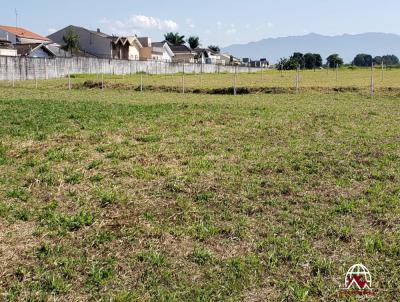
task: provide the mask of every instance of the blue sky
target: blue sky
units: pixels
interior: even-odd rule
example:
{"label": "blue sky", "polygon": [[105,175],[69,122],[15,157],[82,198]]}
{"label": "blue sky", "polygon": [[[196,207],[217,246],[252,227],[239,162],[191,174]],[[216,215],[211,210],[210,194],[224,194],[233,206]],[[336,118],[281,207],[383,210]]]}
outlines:
{"label": "blue sky", "polygon": [[70,24],[78,25],[94,29],[99,28],[108,34],[135,34],[151,37],[155,40],[160,40],[166,31],[177,31],[188,36],[194,34],[200,36],[203,45],[216,44],[223,46],[260,40],[264,38],[306,34],[312,32],[328,35],[333,35],[346,33],[383,32],[400,34],[400,0],[373,1],[369,0],[305,0],[301,1],[291,0],[279,0],[274,1],[264,0],[231,1],[225,0],[213,1],[209,0],[195,1],[175,0],[163,1],[159,0],[143,1],[129,0],[107,1],[83,0],[71,0],[58,2],[46,0],[37,1],[15,0],[2,2],[0,12],[0,25],[15,25],[15,8],[18,12],[19,26],[30,29],[45,36]]}

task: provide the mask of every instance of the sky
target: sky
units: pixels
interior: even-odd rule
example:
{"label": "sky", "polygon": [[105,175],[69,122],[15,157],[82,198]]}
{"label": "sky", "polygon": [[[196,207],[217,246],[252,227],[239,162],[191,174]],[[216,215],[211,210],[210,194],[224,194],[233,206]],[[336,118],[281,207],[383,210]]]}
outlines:
{"label": "sky", "polygon": [[28,29],[45,36],[68,25],[82,26],[91,29],[99,28],[107,34],[149,36],[155,41],[162,40],[164,33],[171,31],[178,32],[187,37],[193,35],[199,36],[202,45],[207,46],[211,44],[223,47],[233,44],[253,42],[266,38],[302,35],[313,32],[326,35],[351,34],[370,32],[380,32],[400,34],[400,0],[377,1],[365,0],[261,0],[232,1],[224,0],[205,0],[199,1],[171,0],[167,1],[155,0],[148,1],[124,0],[113,1],[75,0],[57,2],[46,0],[37,1],[15,0],[2,2],[0,12],[0,25],[16,25],[15,9],[18,13],[18,26]]}

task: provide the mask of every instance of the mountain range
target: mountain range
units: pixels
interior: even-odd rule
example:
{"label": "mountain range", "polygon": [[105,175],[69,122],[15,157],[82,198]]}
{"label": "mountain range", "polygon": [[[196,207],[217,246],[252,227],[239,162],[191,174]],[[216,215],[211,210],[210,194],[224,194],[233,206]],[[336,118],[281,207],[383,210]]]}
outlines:
{"label": "mountain range", "polygon": [[239,44],[233,45],[223,48],[223,51],[231,54],[239,58],[249,58],[254,59],[266,58],[272,63],[276,63],[281,57],[288,57],[295,52],[309,53],[320,53],[325,60],[330,54],[337,53],[343,58],[346,63],[350,63],[357,54],[362,53],[370,54],[374,56],[390,54],[400,55],[400,35],[384,33],[367,33],[351,35],[347,34],[335,36],[326,36],[314,33],[311,33],[306,35],[264,39],[257,42],[253,42],[246,44]]}

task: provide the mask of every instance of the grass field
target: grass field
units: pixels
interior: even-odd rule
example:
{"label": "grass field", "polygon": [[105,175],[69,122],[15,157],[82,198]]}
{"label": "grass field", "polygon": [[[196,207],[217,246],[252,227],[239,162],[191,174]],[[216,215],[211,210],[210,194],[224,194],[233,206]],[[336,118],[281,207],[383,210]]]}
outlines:
{"label": "grass field", "polygon": [[[361,262],[370,269],[377,294],[372,301],[400,301],[400,107],[398,95],[381,93],[373,98],[361,93],[324,93],[229,95],[213,95],[139,92],[123,89],[65,89],[65,79],[39,83],[39,89],[33,89],[32,82],[18,83],[16,89],[3,82],[0,89],[0,261],[0,298],[9,301],[345,301],[339,295],[348,267]],[[395,87],[400,70],[388,71],[383,87]],[[239,75],[242,85],[252,84],[259,75]],[[219,78],[207,75],[209,87],[222,87]],[[163,76],[150,77],[158,85],[162,85]],[[342,85],[365,87],[355,80]],[[194,85],[190,81],[200,76],[188,76],[187,85]],[[312,72],[303,75],[303,86],[307,81]],[[137,75],[117,81],[138,80]],[[82,83],[88,76],[72,79]],[[315,85],[330,87],[322,80]],[[368,88],[368,71],[364,71]]]}
{"label": "grass field", "polygon": [[[208,92],[213,89],[228,89],[234,86],[234,74],[226,73],[218,74],[185,74],[184,80],[182,74],[167,75],[163,74],[153,75],[141,74],[123,75],[104,75],[104,88],[110,88],[128,90],[138,89],[143,78],[143,89],[161,92],[172,90],[182,93],[184,85],[186,92]],[[347,91],[355,91],[369,94],[371,81],[371,69],[353,68],[343,67],[338,70],[337,77],[334,69],[327,70],[305,71],[300,71],[299,85],[300,91],[307,92],[313,90],[319,92],[328,92],[332,90],[343,89]],[[236,80],[236,87],[254,89],[258,88],[277,89],[281,93],[291,93],[295,91],[296,71],[286,71],[267,70],[263,72],[238,74]],[[383,78],[381,69],[377,68],[373,70],[374,87],[377,93],[400,92],[400,68],[390,68],[384,69]],[[101,74],[93,75],[82,74],[84,75],[72,75],[71,83],[73,88],[85,88],[84,83],[89,81],[101,87]],[[38,88],[55,89],[68,89],[68,79],[60,80],[54,80],[38,81]],[[22,88],[36,88],[35,80],[16,82],[16,86]],[[12,82],[0,82],[0,87],[10,87]]]}

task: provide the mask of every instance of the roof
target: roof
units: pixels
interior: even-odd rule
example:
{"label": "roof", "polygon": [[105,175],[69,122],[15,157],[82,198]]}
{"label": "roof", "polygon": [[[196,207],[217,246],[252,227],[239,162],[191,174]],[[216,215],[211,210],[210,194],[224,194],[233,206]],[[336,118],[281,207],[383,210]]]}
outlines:
{"label": "roof", "polygon": [[127,45],[125,44],[133,45],[135,41],[139,47],[139,48],[143,48],[143,46],[139,40],[136,36],[132,36],[128,37],[113,37],[111,38],[114,44],[118,44],[120,41],[122,45]]}
{"label": "roof", "polygon": [[41,48],[48,53],[52,54],[50,55],[55,55],[52,51],[48,49],[44,43],[34,43],[32,44],[16,44],[15,47],[17,50],[18,55],[25,56],[29,55],[30,53],[39,48]]}
{"label": "roof", "polygon": [[173,53],[188,53],[193,54],[193,52],[185,45],[174,45],[169,43],[169,46]]}
{"label": "roof", "polygon": [[0,25],[0,29],[7,32],[11,33],[17,36],[18,37],[29,39],[39,40],[46,41],[50,41],[49,39],[32,32],[23,28],[18,27],[6,26]]}
{"label": "roof", "polygon": [[167,43],[165,42],[153,42],[152,44],[152,48],[153,47],[161,48],[165,46],[164,45]]}

